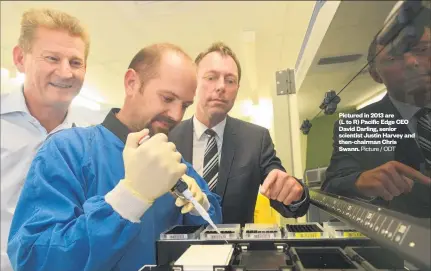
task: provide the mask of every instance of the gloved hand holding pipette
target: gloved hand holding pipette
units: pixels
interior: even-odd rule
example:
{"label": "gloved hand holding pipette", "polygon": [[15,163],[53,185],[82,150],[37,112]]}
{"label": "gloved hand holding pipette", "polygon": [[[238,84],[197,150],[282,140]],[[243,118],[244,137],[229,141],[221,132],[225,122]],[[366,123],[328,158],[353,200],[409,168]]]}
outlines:
{"label": "gloved hand holding pipette", "polygon": [[[182,215],[190,212],[190,214],[198,216],[201,215],[196,209],[192,201],[192,198],[203,207],[206,212],[210,208],[210,204],[206,196],[202,191],[199,186],[194,179],[185,174],[181,178],[187,185],[187,189],[186,187],[182,188],[185,190],[188,189],[191,194],[181,195],[177,198],[175,202],[176,206],[180,207],[185,206],[181,210]],[[141,145],[149,140],[150,136],[147,134],[140,139],[138,144]],[[180,195],[185,191],[179,191]],[[188,196],[190,197],[189,199],[185,198]]]}
{"label": "gloved hand holding pipette", "polygon": [[[176,182],[176,184],[172,187],[171,192],[178,197],[175,202],[176,206],[180,207],[184,206],[181,211],[182,214],[185,214],[189,212],[193,215],[202,217],[206,221],[219,233],[220,233],[217,227],[214,223],[207,211],[210,207],[210,204],[206,195],[202,191],[197,183],[195,179],[185,174]],[[137,145],[141,145],[150,139],[150,135],[148,134],[142,136]]]}
{"label": "gloved hand holding pipette", "polygon": [[[196,210],[195,204],[196,202],[202,206],[205,211],[209,210],[210,204],[206,196],[202,191],[199,186],[194,179],[185,174],[181,178],[187,185],[187,187],[182,188],[181,191],[176,191],[180,194],[175,203],[178,207],[185,206],[181,210],[182,214],[186,214],[186,213],[190,212],[190,214],[198,216],[201,215],[198,210]],[[149,134],[145,134],[139,141],[138,145],[141,145],[151,139]],[[183,194],[184,190],[188,190],[185,195]]]}
{"label": "gloved hand holding pipette", "polygon": [[221,234],[217,227],[211,218],[207,211],[210,206],[210,204],[206,196],[199,187],[194,179],[184,174],[182,177],[173,188],[174,194],[176,194],[180,197],[178,197],[175,204],[179,207],[184,206],[181,211],[183,214],[189,212],[193,215],[200,216],[206,221],[220,234]]}
{"label": "gloved hand holding pipette", "polygon": [[[151,203],[166,192],[167,188],[172,187],[176,182],[186,171],[186,166],[180,162],[181,156],[176,150],[175,145],[167,140],[167,135],[160,133],[149,138],[148,131],[143,130],[142,133],[146,144],[139,143],[139,147],[131,140],[126,142],[126,146],[123,152],[125,164],[125,177],[123,181],[124,185],[132,191],[136,195],[147,202]],[[135,136],[135,134],[130,134],[129,136]],[[142,160],[142,156],[147,159]],[[148,178],[141,178],[145,176]]]}
{"label": "gloved hand holding pipette", "polygon": [[[206,211],[210,208],[210,204],[205,194],[203,193],[198,185],[194,179],[185,174],[182,176],[182,180],[186,183],[187,183],[189,191],[190,191],[192,196],[204,209]],[[198,211],[196,209],[192,202],[191,202],[187,199],[185,199],[178,197],[175,202],[176,207],[182,207],[181,212],[181,213],[185,214],[190,212],[190,214],[198,216],[200,215]]]}
{"label": "gloved hand holding pipette", "polygon": [[[157,134],[150,138],[148,128],[138,132],[129,134],[123,151],[123,155],[125,174],[124,179],[122,179],[112,191],[105,196],[105,200],[109,204],[124,218],[136,223],[139,223],[142,216],[154,202],[158,198],[170,190],[178,180],[185,173],[187,168],[185,164],[181,163],[181,155],[177,152],[174,144],[168,141],[166,134]],[[141,203],[139,208],[133,209],[123,204],[122,198],[132,196]],[[138,141],[146,136],[145,145]]]}

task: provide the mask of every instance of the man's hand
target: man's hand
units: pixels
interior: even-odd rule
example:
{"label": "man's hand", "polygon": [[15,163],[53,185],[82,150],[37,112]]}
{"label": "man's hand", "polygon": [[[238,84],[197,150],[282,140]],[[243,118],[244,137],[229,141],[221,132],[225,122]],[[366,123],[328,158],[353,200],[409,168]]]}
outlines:
{"label": "man's hand", "polygon": [[157,198],[170,191],[181,176],[186,172],[187,166],[181,162],[181,155],[176,151],[176,147],[173,143],[169,142],[166,135],[161,133],[155,135],[143,143],[139,144],[140,140],[149,134],[148,128],[138,132],[129,134],[123,151],[123,155],[125,175],[123,179],[109,192],[105,195],[105,201],[122,217],[134,223],[139,223],[143,215]]}
{"label": "man's hand", "polygon": [[[208,210],[210,206],[209,202],[206,195],[202,192],[200,188],[194,179],[185,174],[182,177],[183,181],[187,183],[188,187],[196,201],[200,203],[206,211],[207,210]],[[187,200],[181,199],[182,198],[177,198],[175,204],[178,207],[182,207],[181,212],[183,214],[185,214],[189,212],[193,215],[199,215],[199,214],[195,209],[192,203]]]}
{"label": "man's hand", "polygon": [[133,194],[146,201],[151,203],[156,199],[170,190],[181,176],[185,173],[187,168],[185,164],[181,163],[181,155],[176,151],[176,147],[173,143],[169,142],[167,137],[164,133],[159,133],[153,136],[141,145],[139,145],[140,139],[148,134],[148,128],[138,133],[129,133],[123,153],[124,164],[125,168],[125,177],[122,182]]}
{"label": "man's hand", "polygon": [[261,186],[260,193],[269,198],[281,202],[285,205],[289,205],[294,201],[300,200],[302,196],[304,191],[302,186],[294,177],[290,176],[285,172],[277,169],[273,169],[268,175]]}
{"label": "man's hand", "polygon": [[408,166],[396,161],[391,161],[374,169],[363,172],[359,177],[355,184],[358,190],[364,195],[370,197],[380,197],[387,201],[391,200],[395,197],[405,193],[409,193],[412,189],[415,180],[427,185],[431,185],[431,178],[428,177],[422,174],[418,171]]}

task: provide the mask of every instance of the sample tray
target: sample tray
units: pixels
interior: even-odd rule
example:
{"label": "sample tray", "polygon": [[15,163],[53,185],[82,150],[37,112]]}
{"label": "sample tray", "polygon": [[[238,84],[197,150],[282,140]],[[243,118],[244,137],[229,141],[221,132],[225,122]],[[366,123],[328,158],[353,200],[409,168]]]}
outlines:
{"label": "sample tray", "polygon": [[244,269],[232,269],[235,270],[259,271],[286,270],[291,270],[291,264],[289,264],[290,258],[285,252],[273,250],[254,250],[252,251],[248,251],[242,252],[239,256],[239,266],[246,268]]}
{"label": "sample tray", "polygon": [[213,271],[215,266],[227,266],[231,263],[231,258],[234,252],[234,249],[232,245],[191,245],[180,257],[174,264],[173,267],[177,267],[184,271]]}
{"label": "sample tray", "polygon": [[277,224],[255,224],[247,223],[249,224],[245,224],[245,226],[243,230],[243,239],[281,239],[281,233],[280,229]]}
{"label": "sample tray", "polygon": [[285,237],[287,239],[305,239],[324,238],[328,238],[329,236],[328,232],[324,230],[320,224],[318,223],[301,223],[299,224],[288,224],[284,227]]}
{"label": "sample tray", "polygon": [[365,269],[370,271],[379,270],[404,270],[404,260],[400,258],[394,253],[386,249],[378,247],[346,247],[344,250],[348,256],[359,264]]}
{"label": "sample tray", "polygon": [[240,239],[241,237],[241,229],[240,224],[218,224],[216,225],[221,234],[217,233],[213,228],[211,225],[208,225],[206,229],[200,233],[200,239],[203,240],[225,240]]}
{"label": "sample tray", "polygon": [[199,235],[203,229],[203,226],[197,226],[181,225],[177,225],[160,234],[160,239],[163,240],[184,240],[199,239]]}
{"label": "sample tray", "polygon": [[328,232],[329,236],[332,238],[356,238],[354,239],[361,238],[368,238],[368,237],[359,232],[352,227],[349,226],[341,223],[336,223],[324,222],[323,225],[324,230]]}
{"label": "sample tray", "polygon": [[294,266],[294,270],[300,271],[335,270],[365,270],[360,266],[351,260],[341,248],[337,247],[292,247],[289,249],[293,262]]}

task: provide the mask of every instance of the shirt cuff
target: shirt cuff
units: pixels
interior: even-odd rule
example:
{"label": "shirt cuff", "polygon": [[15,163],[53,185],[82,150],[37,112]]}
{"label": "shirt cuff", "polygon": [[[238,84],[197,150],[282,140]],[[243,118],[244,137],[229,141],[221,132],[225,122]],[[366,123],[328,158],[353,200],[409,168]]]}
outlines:
{"label": "shirt cuff", "polygon": [[140,223],[140,220],[143,215],[152,204],[148,203],[137,197],[123,184],[123,180],[121,180],[114,189],[109,192],[105,195],[105,201],[112,206],[113,209],[122,217],[134,223]]}
{"label": "shirt cuff", "polygon": [[284,208],[288,208],[289,211],[294,212],[304,203],[307,201],[308,197],[305,185],[299,180],[295,178],[302,186],[303,188],[303,193],[302,197],[299,201],[293,202],[289,205],[288,206],[284,205],[286,207]]}

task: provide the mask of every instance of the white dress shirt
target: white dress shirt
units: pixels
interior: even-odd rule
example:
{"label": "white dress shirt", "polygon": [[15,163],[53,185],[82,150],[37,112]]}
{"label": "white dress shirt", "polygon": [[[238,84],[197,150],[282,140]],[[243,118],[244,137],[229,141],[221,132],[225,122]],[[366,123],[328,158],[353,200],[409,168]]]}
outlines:
{"label": "white dress shirt", "polygon": [[[199,175],[203,176],[203,168],[205,148],[210,137],[209,135],[205,134],[205,131],[210,128],[200,122],[194,115],[193,120],[193,167]],[[223,142],[223,136],[225,128],[226,122],[226,117],[225,119],[211,129],[216,133],[216,137],[217,147],[219,157],[218,161],[220,166],[222,144]]]}
{"label": "white dress shirt", "polygon": [[46,130],[39,122],[39,121],[30,114],[26,104],[22,89],[22,88],[1,95],[1,195],[1,271],[12,270],[7,254],[7,242],[12,219],[21,190],[31,163],[36,153],[45,140],[51,135],[63,129],[72,127],[73,123],[66,117],[63,123],[48,134]]}

